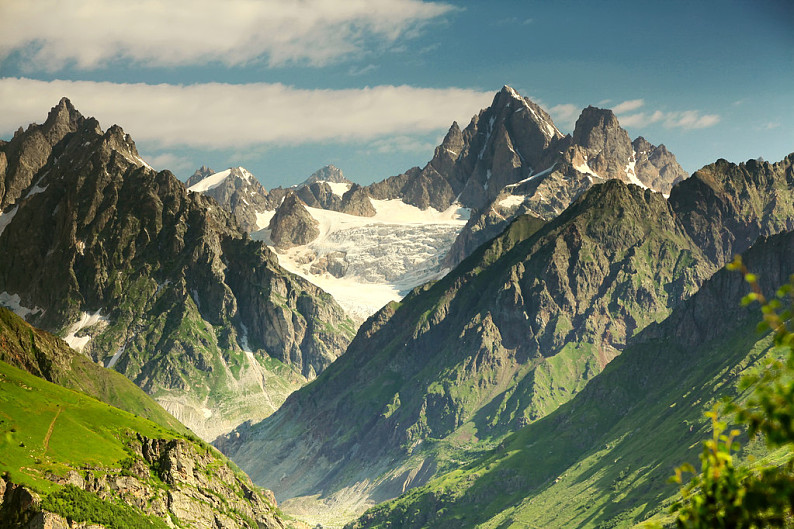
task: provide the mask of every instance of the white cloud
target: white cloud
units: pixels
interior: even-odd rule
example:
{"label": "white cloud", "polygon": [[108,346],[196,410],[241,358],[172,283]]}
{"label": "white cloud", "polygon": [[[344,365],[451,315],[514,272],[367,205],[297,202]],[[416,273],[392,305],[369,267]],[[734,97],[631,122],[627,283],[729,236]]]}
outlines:
{"label": "white cloud", "polygon": [[168,169],[175,172],[189,170],[194,165],[191,159],[166,152],[153,156],[146,156],[145,153],[141,153],[149,165],[158,170]]}
{"label": "white cloud", "polygon": [[548,113],[551,115],[553,120],[558,127],[568,130],[573,130],[576,121],[581,112],[581,108],[573,104],[567,103],[569,104],[558,104],[548,109]]}
{"label": "white cloud", "polygon": [[625,101],[613,107],[612,109],[615,114],[620,114],[632,111],[638,109],[644,105],[644,99],[637,99]]}
{"label": "white cloud", "polygon": [[440,142],[433,143],[417,138],[409,136],[396,136],[394,137],[384,138],[373,141],[368,148],[379,153],[387,153],[406,152],[425,153],[432,155],[435,148]]}
{"label": "white cloud", "polygon": [[138,142],[156,145],[159,151],[178,146],[212,149],[245,148],[257,146],[294,145],[331,141],[368,141],[389,136],[417,135],[446,130],[454,119],[465,124],[479,109],[487,107],[494,93],[454,88],[432,89],[403,86],[382,86],[340,90],[305,90],[278,84],[261,83],[237,85],[216,83],[192,85],[156,85],[60,80],[48,82],[22,78],[0,78],[0,135],[8,135],[21,125],[31,122],[43,122],[48,108],[65,95],[84,115],[97,117],[104,129],[117,123]]}
{"label": "white cloud", "polygon": [[659,122],[666,128],[698,129],[711,127],[717,124],[721,119],[719,115],[715,114],[701,114],[698,110],[677,111],[663,112],[658,110],[651,113],[642,112],[628,115],[619,116],[619,121],[622,126],[629,127],[642,127]]}
{"label": "white cloud", "polygon": [[174,66],[215,61],[230,66],[265,60],[270,66],[297,63],[318,66],[373,47],[373,43],[393,43],[401,37],[411,38],[422,25],[456,9],[448,4],[418,0],[308,0],[294,1],[272,0],[170,0],[166,2],[150,0],[36,0],[36,1],[0,1],[0,62],[14,51],[20,51],[29,68],[56,71],[72,66],[82,69],[96,69],[118,59],[148,66]]}

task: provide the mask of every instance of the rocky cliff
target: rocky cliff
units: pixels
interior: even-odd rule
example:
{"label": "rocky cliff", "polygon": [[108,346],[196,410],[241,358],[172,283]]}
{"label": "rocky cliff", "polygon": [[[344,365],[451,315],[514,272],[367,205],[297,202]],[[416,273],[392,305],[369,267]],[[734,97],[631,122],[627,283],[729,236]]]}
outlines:
{"label": "rocky cliff", "polygon": [[[34,125],[0,148],[3,157],[17,161],[0,168],[0,176],[9,191],[0,200],[13,202],[0,217],[0,296],[33,323],[60,334],[75,348],[130,378],[195,431],[210,439],[244,420],[272,412],[287,394],[328,366],[344,350],[350,338],[348,319],[331,297],[313,285],[282,270],[268,247],[245,237],[231,217],[211,197],[189,192],[169,171],[155,172],[139,158],[133,140],[116,125],[103,132],[94,118],[84,118],[64,99],[53,109],[44,125]],[[38,166],[26,159],[21,144],[37,140],[35,152],[46,161]],[[11,169],[36,166],[35,173]]]}
{"label": "rocky cliff", "polygon": [[661,194],[613,179],[592,187],[556,218],[544,224],[529,216],[520,217],[500,236],[480,248],[441,281],[416,290],[399,304],[390,305],[365,323],[345,354],[311,386],[291,396],[277,414],[217,443],[257,480],[268,483],[280,498],[320,494],[331,504],[348,501],[359,506],[392,497],[467,459],[473,453],[553,411],[576,393],[624,349],[628,340],[650,324],[663,319],[727,261],[728,256],[746,249],[757,237],[790,229],[794,216],[793,155],[776,164],[716,162],[673,188],[668,202]]}

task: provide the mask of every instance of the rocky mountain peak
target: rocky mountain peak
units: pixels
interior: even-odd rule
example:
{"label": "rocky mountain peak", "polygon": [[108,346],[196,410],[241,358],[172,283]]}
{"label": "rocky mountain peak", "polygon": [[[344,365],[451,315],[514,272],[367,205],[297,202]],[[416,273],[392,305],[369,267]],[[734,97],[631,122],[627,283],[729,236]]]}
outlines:
{"label": "rocky mountain peak", "polygon": [[52,107],[43,126],[46,131],[48,136],[57,136],[61,139],[67,132],[73,132],[84,118],[80,112],[74,107],[68,98],[63,97],[56,106]]}
{"label": "rocky mountain peak", "polygon": [[114,150],[128,153],[135,158],[138,158],[135,161],[143,165],[144,163],[140,157],[135,143],[129,134],[126,134],[120,126],[114,124],[103,134],[103,142],[112,150]]}
{"label": "rocky mountain peak", "polygon": [[19,129],[11,142],[3,143],[0,155],[0,211],[15,203],[33,183],[33,177],[47,162],[52,153],[53,147],[71,133],[75,132],[85,124],[86,120],[74,107],[67,98],[63,98],[50,111],[43,125],[32,124],[25,130]]}
{"label": "rocky mountain peak", "polygon": [[268,226],[271,231],[271,239],[276,247],[280,249],[286,249],[298,245],[305,245],[317,238],[319,234],[318,223],[307,211],[304,204],[293,190],[289,190],[282,203],[276,210]]}
{"label": "rocky mountain peak", "polygon": [[376,212],[364,188],[357,184],[353,184],[349,190],[342,196],[341,207],[340,211],[348,214],[369,217],[375,216]]}
{"label": "rocky mountain peak", "polygon": [[573,136],[573,142],[586,149],[599,152],[613,146],[617,142],[624,142],[630,145],[628,135],[620,126],[617,118],[612,110],[588,106],[581,113],[575,125]]}
{"label": "rocky mountain peak", "polygon": [[627,132],[621,128],[617,118],[611,110],[588,106],[582,112],[576,123],[573,138],[574,145],[582,151],[589,169],[603,178],[629,178],[627,166],[633,159],[633,149]]}
{"label": "rocky mountain peak", "polygon": [[[649,152],[654,150],[654,146],[649,142],[642,136],[638,136],[632,143],[633,149],[639,154],[645,152]],[[660,147],[664,147],[662,144]]]}
{"label": "rocky mountain peak", "polygon": [[312,183],[321,181],[335,183],[351,183],[343,174],[342,170],[333,165],[329,164],[316,171],[305,180],[301,185],[308,185]]}

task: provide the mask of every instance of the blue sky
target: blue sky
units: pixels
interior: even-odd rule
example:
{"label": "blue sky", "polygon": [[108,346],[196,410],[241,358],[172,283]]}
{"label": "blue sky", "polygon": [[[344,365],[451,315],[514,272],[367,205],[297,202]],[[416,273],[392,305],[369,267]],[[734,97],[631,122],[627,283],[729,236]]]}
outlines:
{"label": "blue sky", "polygon": [[158,169],[169,168],[183,180],[203,163],[218,170],[243,164],[268,187],[295,184],[326,163],[337,165],[354,181],[367,184],[425,163],[454,119],[464,127],[505,83],[547,108],[562,132],[571,132],[578,113],[589,104],[614,109],[632,138],[642,135],[654,144],[665,143],[689,172],[722,157],[736,162],[761,156],[775,162],[794,149],[794,3],[787,0],[767,1],[608,2],[558,1],[423,2],[419,0],[225,0],[182,0],[129,2],[125,0],[5,0],[0,3],[0,138],[8,139],[18,127],[42,120],[62,95],[69,97],[83,114],[97,117],[105,129],[116,122],[133,136],[143,157]]}

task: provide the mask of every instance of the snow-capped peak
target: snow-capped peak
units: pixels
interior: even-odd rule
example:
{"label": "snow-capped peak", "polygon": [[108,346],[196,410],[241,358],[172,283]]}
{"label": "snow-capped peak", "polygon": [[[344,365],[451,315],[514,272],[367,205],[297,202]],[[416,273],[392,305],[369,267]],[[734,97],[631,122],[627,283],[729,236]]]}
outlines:
{"label": "snow-capped peak", "polygon": [[253,181],[254,177],[249,171],[242,167],[234,167],[208,176],[187,189],[191,192],[205,192],[219,186],[230,176],[236,176],[241,178],[250,183]]}

